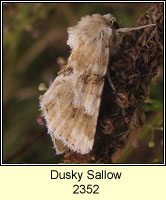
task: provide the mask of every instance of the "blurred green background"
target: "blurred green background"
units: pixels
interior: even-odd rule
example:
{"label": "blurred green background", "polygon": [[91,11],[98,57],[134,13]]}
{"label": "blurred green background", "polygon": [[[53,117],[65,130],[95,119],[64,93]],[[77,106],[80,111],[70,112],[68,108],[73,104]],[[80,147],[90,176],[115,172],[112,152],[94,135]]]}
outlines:
{"label": "blurred green background", "polygon": [[[57,63],[57,59],[60,57],[67,59],[70,54],[70,50],[66,43],[67,39],[67,28],[73,25],[84,15],[98,13],[102,14],[111,13],[118,19],[122,27],[129,27],[135,24],[138,17],[146,11],[152,4],[150,3],[3,3],[3,163],[56,163],[60,162],[60,156],[55,156],[55,152],[53,148],[52,141],[45,128],[37,123],[37,119],[40,113],[39,108],[39,103],[38,98],[41,93],[38,89],[39,84],[43,82],[47,84],[56,77],[57,72],[60,68]],[[125,152],[118,162],[125,163],[162,163],[163,136],[162,127],[163,93],[162,66],[160,67],[159,74],[152,83],[150,98],[145,106],[147,113],[148,124],[144,129],[129,150]]]}

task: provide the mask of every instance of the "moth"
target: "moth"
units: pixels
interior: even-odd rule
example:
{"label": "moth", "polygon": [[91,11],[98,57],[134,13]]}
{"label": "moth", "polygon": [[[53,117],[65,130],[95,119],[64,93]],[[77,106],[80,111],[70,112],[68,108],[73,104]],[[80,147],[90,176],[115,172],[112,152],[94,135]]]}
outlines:
{"label": "moth", "polygon": [[151,26],[156,24],[151,24],[133,28],[119,28],[115,17],[110,14],[101,15],[99,14],[92,14],[94,15],[82,17],[76,26],[68,28],[68,33],[69,35],[67,43],[71,49],[71,54],[66,64],[55,79],[40,101],[40,107],[43,115],[46,121],[47,127],[57,153],[63,153],[65,146],[74,151],[81,154],[87,154],[93,149],[94,139],[96,129],[99,110],[105,77],[107,73],[109,60],[110,55],[114,54],[120,42],[120,33],[125,33],[131,31],[137,30]]}

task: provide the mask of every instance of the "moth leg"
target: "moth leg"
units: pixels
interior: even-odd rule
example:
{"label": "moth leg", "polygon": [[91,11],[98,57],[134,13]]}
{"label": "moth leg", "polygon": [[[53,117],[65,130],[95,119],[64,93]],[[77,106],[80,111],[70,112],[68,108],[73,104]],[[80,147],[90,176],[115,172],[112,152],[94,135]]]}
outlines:
{"label": "moth leg", "polygon": [[108,68],[107,73],[107,77],[108,81],[114,92],[115,94],[116,92],[116,90],[114,85],[110,77],[110,73]]}

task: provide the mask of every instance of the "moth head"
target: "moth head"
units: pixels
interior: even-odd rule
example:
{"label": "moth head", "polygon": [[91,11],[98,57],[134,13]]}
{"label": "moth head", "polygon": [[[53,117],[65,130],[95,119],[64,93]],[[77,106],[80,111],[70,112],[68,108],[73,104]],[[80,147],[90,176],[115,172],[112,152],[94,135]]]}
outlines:
{"label": "moth head", "polygon": [[[92,14],[94,15],[89,15],[82,17],[80,21],[74,26],[68,28],[68,35],[69,35],[67,43],[70,47],[72,49],[76,48],[77,47],[82,44],[88,44],[95,40],[95,38],[99,37],[100,39],[100,32],[102,31],[109,32],[108,35],[112,34],[112,30],[117,29],[119,28],[119,26],[117,22],[115,17],[110,14],[101,15],[99,14]],[[112,29],[111,31],[108,27],[108,26]]]}
{"label": "moth head", "polygon": [[106,14],[102,16],[106,19],[106,20],[109,26],[113,29],[119,29],[119,25],[116,19],[113,15],[109,14]]}

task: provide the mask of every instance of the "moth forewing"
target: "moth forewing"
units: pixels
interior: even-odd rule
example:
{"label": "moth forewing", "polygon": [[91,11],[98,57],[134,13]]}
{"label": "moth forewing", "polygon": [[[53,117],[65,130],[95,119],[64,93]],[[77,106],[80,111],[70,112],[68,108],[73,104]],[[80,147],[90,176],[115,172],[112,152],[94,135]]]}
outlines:
{"label": "moth forewing", "polygon": [[[119,37],[119,33],[142,29],[154,25],[146,25],[141,27],[131,28],[123,28],[117,29],[113,26],[113,22],[116,19],[110,14],[104,15],[94,14],[94,15],[81,18],[77,25],[69,28],[68,30],[69,36],[67,43],[72,50],[71,54],[68,60],[67,64],[54,81],[43,97],[40,103],[41,109],[47,125],[49,134],[50,134],[55,147],[58,153],[62,153],[64,150],[63,145],[59,147],[59,141],[72,150],[85,155],[91,151],[94,143],[94,139],[99,111],[100,102],[104,84],[104,78],[107,72],[109,56],[114,50],[113,38]],[[113,85],[112,81],[109,82]],[[117,42],[121,40],[117,40]]]}
{"label": "moth forewing", "polygon": [[[94,143],[94,136],[96,129],[97,121],[101,99],[101,96],[104,84],[104,77],[107,71],[109,56],[109,47],[112,30],[106,23],[106,20],[101,15],[97,15],[97,20],[94,16],[85,18],[84,17],[82,22],[80,21],[78,25],[69,29],[69,38],[68,43],[72,49],[72,52],[68,60],[67,64],[62,73],[59,74],[46,93],[45,93],[41,102],[41,108],[47,123],[48,131],[52,138],[54,143],[54,138],[63,142],[63,144],[72,150],[85,155],[91,151]],[[55,148],[56,144],[54,144]]]}
{"label": "moth forewing", "polygon": [[56,153],[57,155],[62,154],[65,152],[65,147],[62,141],[57,139],[53,136],[52,137],[51,136],[54,147],[56,151]]}

